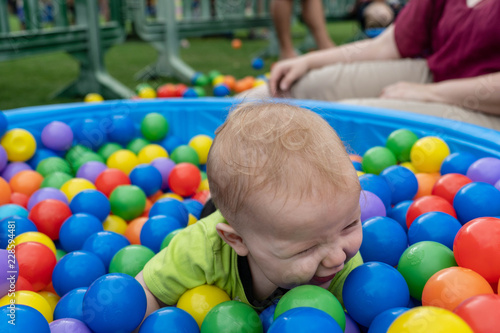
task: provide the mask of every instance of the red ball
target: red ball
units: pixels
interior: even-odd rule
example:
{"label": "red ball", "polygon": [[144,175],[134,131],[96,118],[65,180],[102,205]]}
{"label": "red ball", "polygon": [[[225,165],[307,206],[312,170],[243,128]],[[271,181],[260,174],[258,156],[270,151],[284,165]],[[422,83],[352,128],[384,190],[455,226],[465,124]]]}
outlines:
{"label": "red ball", "polygon": [[453,200],[456,194],[460,189],[462,187],[467,184],[473,182],[469,178],[464,175],[455,173],[449,173],[451,174],[446,174],[439,178],[433,187],[432,191],[432,195],[440,196],[445,199],[451,204],[453,204]]}
{"label": "red ball", "polygon": [[11,195],[11,203],[12,203],[16,204],[25,208],[27,208],[27,204],[29,200],[29,197],[25,194],[17,192],[13,192]]}
{"label": "red ball", "polygon": [[478,333],[487,332],[496,332],[500,326],[500,295],[490,294],[486,294],[482,295],[478,295],[468,298],[455,308],[454,313],[461,317],[470,327],[473,331]]}
{"label": "red ball", "polygon": [[425,213],[437,211],[446,213],[456,218],[457,218],[456,212],[451,204],[446,200],[441,197],[433,195],[429,195],[417,199],[412,203],[408,209],[406,217],[406,224],[409,229],[414,220],[421,215]]}
{"label": "red ball", "polygon": [[15,290],[18,291],[22,290],[33,291],[33,292],[35,291],[33,287],[29,281],[25,278],[19,275],[17,281],[15,285]]}
{"label": "red ball", "polygon": [[33,207],[29,213],[28,218],[30,220],[35,224],[39,232],[43,233],[53,240],[59,239],[59,231],[62,225],[67,218],[72,215],[72,213],[68,205],[58,200],[52,199],[48,199],[39,202]]}
{"label": "red ball", "polygon": [[194,194],[194,195],[190,198],[198,201],[204,205],[209,198],[210,196],[210,191],[208,190],[203,190]]}
{"label": "red ball", "polygon": [[180,83],[176,85],[175,86],[175,93],[174,97],[182,97],[184,93],[188,88],[187,86],[181,83]]}
{"label": "red ball", "polygon": [[25,242],[16,246],[16,258],[19,264],[19,274],[31,283],[32,286],[35,291],[39,291],[43,289],[51,282],[52,272],[57,262],[54,252],[45,245],[37,242]]}
{"label": "red ball", "polygon": [[174,167],[169,175],[168,180],[168,184],[170,189],[175,193],[184,197],[190,196],[194,194],[197,190],[201,182],[201,174],[198,168],[194,165],[190,163],[179,163]]}
{"label": "red ball", "polygon": [[109,197],[115,188],[122,185],[131,185],[130,179],[122,170],[110,168],[103,171],[98,175],[95,181],[95,185],[97,189],[104,194]]}
{"label": "red ball", "polygon": [[162,98],[169,98],[176,97],[176,87],[174,84],[166,83],[168,84],[161,85],[161,86],[157,88],[157,97]]}
{"label": "red ball", "polygon": [[456,261],[459,266],[471,269],[475,271],[485,278],[488,282],[493,283],[498,282],[500,278],[500,219],[492,217],[480,217],[472,220],[463,225],[456,235],[454,242],[453,249]]}

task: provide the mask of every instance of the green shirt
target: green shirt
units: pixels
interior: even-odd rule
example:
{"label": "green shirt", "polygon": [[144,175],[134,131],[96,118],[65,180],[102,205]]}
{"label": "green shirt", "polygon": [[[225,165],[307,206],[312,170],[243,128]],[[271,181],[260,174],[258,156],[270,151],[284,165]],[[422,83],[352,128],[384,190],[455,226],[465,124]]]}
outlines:
{"label": "green shirt", "polygon": [[[241,273],[238,267],[238,256],[234,250],[220,238],[215,227],[219,223],[227,223],[218,210],[217,211],[211,215],[184,229],[175,236],[167,247],[160,252],[145,265],[143,272],[144,280],[150,291],[160,300],[168,305],[175,305],[182,294],[188,290],[204,284],[214,285],[225,291],[231,299],[239,300],[254,307],[259,308],[250,302],[243,286]],[[362,259],[359,253],[345,265],[344,269],[335,276],[330,285],[329,289],[343,305],[342,294],[342,288],[348,273],[358,266],[362,264]]]}

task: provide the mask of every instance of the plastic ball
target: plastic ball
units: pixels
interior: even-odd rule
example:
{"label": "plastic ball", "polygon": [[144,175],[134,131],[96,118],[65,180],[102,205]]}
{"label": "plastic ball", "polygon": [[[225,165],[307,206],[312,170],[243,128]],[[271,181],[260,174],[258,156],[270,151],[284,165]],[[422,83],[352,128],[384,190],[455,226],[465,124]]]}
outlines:
{"label": "plastic ball", "polygon": [[390,326],[394,321],[398,317],[405,312],[410,309],[406,307],[397,307],[390,309],[386,310],[381,313],[374,318],[369,328],[368,333],[386,333]]}
{"label": "plastic ball", "polygon": [[227,301],[217,305],[210,310],[204,319],[201,328],[201,332],[211,333],[228,333],[238,331],[244,331],[250,333],[259,333],[263,332],[263,327],[258,314],[251,306],[239,301]]}
{"label": "plastic ball", "polygon": [[142,227],[144,224],[148,219],[147,217],[138,217],[128,223],[127,228],[124,235],[131,243],[132,244],[140,244],[140,234]]}
{"label": "plastic ball", "polygon": [[60,298],[57,294],[49,291],[43,290],[41,291],[39,291],[38,294],[39,294],[48,302],[52,309],[54,311],[58,302],[59,302]]}
{"label": "plastic ball", "polygon": [[78,213],[69,217],[61,226],[59,234],[59,238],[62,248],[67,252],[69,252],[82,249],[85,240],[93,234],[104,230],[101,221],[95,217],[95,216],[83,213]]}
{"label": "plastic ball", "polygon": [[23,207],[19,205],[15,204],[5,204],[1,206],[0,207],[0,219],[4,219],[4,218],[13,216],[26,217],[28,216],[28,211]]}
{"label": "plastic ball", "polygon": [[54,243],[48,236],[43,233],[34,231],[36,232],[29,231],[31,232],[25,232],[19,235],[14,238],[14,242],[15,246],[18,246],[26,242],[36,242],[44,245],[50,249],[55,255],[56,251],[56,248]]}
{"label": "plastic ball", "polygon": [[106,273],[106,269],[100,258],[96,255],[87,251],[73,251],[61,258],[53,270],[52,279],[53,286],[58,295],[62,297],[68,292],[79,287],[87,287],[99,277]]}
{"label": "plastic ball", "polygon": [[421,215],[425,213],[436,211],[446,213],[456,218],[457,216],[453,207],[449,202],[442,198],[437,196],[429,195],[430,196],[425,196],[414,201],[410,206],[407,212],[406,221],[408,229],[415,219]]}
{"label": "plastic ball", "polygon": [[240,49],[242,45],[242,43],[240,39],[236,38],[231,41],[231,47],[234,49]]}
{"label": "plastic ball", "polygon": [[193,195],[197,190],[200,184],[201,180],[201,175],[199,169],[195,165],[188,163],[179,163],[174,167],[170,173],[168,180],[169,188],[175,193],[185,197]]}
{"label": "plastic ball", "polygon": [[119,150],[123,149],[123,146],[117,143],[112,142],[108,142],[103,145],[99,148],[97,152],[103,159],[103,160],[107,160],[113,153]]}
{"label": "plastic ball", "polygon": [[381,199],[387,209],[391,206],[392,198],[392,194],[391,189],[388,183],[385,178],[377,175],[369,174],[365,174],[361,176],[360,175],[359,179],[361,187],[364,191],[368,191],[373,193],[377,195]]}
{"label": "plastic ball", "polygon": [[58,239],[61,226],[68,217],[72,215],[72,213],[68,205],[58,200],[51,199],[47,199],[36,204],[29,213],[28,217],[36,226],[39,231],[45,234],[53,240]]}
{"label": "plastic ball", "polygon": [[10,239],[14,238],[26,232],[36,232],[37,229],[34,223],[25,217],[14,216],[10,216],[4,218],[0,220],[0,249],[5,249],[8,244]]}
{"label": "plastic ball", "polygon": [[113,232],[124,235],[128,226],[127,222],[122,218],[118,216],[114,215],[110,215],[104,220],[103,225],[104,230]]}
{"label": "plastic ball", "polygon": [[467,171],[466,176],[470,179],[475,182],[484,182],[493,185],[500,179],[500,159],[492,157],[487,157],[479,159],[470,165]]}
{"label": "plastic ball", "polygon": [[445,199],[452,204],[456,194],[463,186],[472,182],[469,178],[464,175],[456,173],[448,173],[439,178],[434,185],[432,189],[432,195],[436,195],[441,197]]}
{"label": "plastic ball", "polygon": [[372,217],[381,216],[386,216],[386,209],[384,204],[380,198],[375,194],[371,192],[362,190],[360,196],[361,219],[362,222]]}
{"label": "plastic ball", "polygon": [[0,143],[6,151],[8,160],[15,162],[23,162],[28,160],[34,155],[37,146],[36,141],[32,134],[29,131],[22,129],[17,128],[9,130],[5,133],[1,139]]}
{"label": "plastic ball", "polygon": [[343,291],[343,297],[345,308],[354,320],[364,326],[369,327],[373,319],[379,314],[388,309],[406,306],[409,301],[409,295],[408,287],[402,275],[394,268],[384,263],[370,262],[357,267],[348,275],[345,281]]}
{"label": "plastic ball", "polygon": [[74,197],[81,192],[87,190],[94,190],[96,189],[95,185],[86,179],[80,178],[73,178],[62,185],[60,189],[67,197],[70,202],[71,202]]}
{"label": "plastic ball", "polygon": [[61,297],[54,311],[54,319],[58,320],[59,319],[67,318],[71,318],[83,321],[82,305],[84,296],[88,289],[88,287],[80,287],[71,290]]}
{"label": "plastic ball", "polygon": [[187,86],[181,83],[175,85],[175,97],[183,97],[184,93],[188,88]]}
{"label": "plastic ball", "polygon": [[167,308],[162,308],[152,313],[145,319],[140,328],[139,333],[157,333],[164,332],[166,326],[172,332],[195,333],[199,333],[200,331],[198,325],[192,316],[183,310],[175,307],[165,307]]}
{"label": "plastic ball", "polygon": [[0,298],[6,295],[11,291],[15,289],[15,284],[18,278],[19,268],[18,260],[14,260],[10,263],[9,260],[13,256],[8,251],[4,249],[0,249],[0,260],[2,260],[0,266]]}
{"label": "plastic ball", "polygon": [[129,332],[134,330],[142,321],[146,312],[147,301],[145,292],[140,283],[132,277],[124,274],[116,273],[112,273],[100,277],[93,282],[88,289],[84,297],[82,306],[84,321],[94,333],[123,332]]}
{"label": "plastic ball", "polygon": [[25,170],[19,172],[12,177],[9,182],[11,188],[13,192],[22,193],[30,197],[35,191],[39,189],[43,180],[43,176],[38,173],[38,172],[30,170]]}
{"label": "plastic ball", "polygon": [[104,99],[100,94],[96,93],[88,93],[84,98],[84,102],[89,103],[96,103],[104,101]]}
{"label": "plastic ball", "polygon": [[167,189],[168,187],[168,178],[172,169],[174,168],[176,164],[171,160],[167,158],[157,158],[151,162],[151,165],[155,167],[160,173],[162,177],[162,182],[161,189]]}
{"label": "plastic ball", "polygon": [[252,59],[252,64],[251,64],[253,69],[258,70],[262,69],[264,66],[264,60],[261,58],[257,58],[259,57]]}
{"label": "plastic ball", "polygon": [[481,182],[474,182],[464,185],[456,194],[453,203],[459,221],[464,224],[474,219],[479,217],[496,216],[500,216],[500,205],[498,204],[500,201],[500,191],[490,184]]}
{"label": "plastic ball", "polygon": [[126,149],[122,149],[115,152],[109,157],[106,163],[109,168],[118,169],[122,171],[128,175],[133,168],[139,164],[137,156],[131,151]]}
{"label": "plastic ball", "polygon": [[[42,296],[35,292],[26,290],[17,290],[16,292],[10,293],[6,295],[0,299],[0,307],[14,303],[16,307],[18,305],[23,305],[31,307],[37,310],[45,317],[46,321],[50,323],[53,319],[52,309],[50,305]],[[16,323],[18,319],[20,318],[16,318]],[[7,332],[11,332],[9,329]]]}
{"label": "plastic ball", "polygon": [[162,114],[156,113],[150,113],[145,116],[141,122],[141,132],[144,137],[149,140],[154,141],[158,141],[163,139],[167,134],[169,129],[169,125],[167,120]]}
{"label": "plastic ball", "polygon": [[413,146],[410,153],[411,162],[419,171],[426,172],[437,172],[440,170],[443,160],[451,153],[448,146],[441,138],[428,136],[418,140]]}
{"label": "plastic ball", "polygon": [[99,257],[107,269],[115,254],[120,250],[125,247],[130,245],[130,242],[122,235],[113,232],[107,231],[100,231],[93,234],[84,241],[82,248],[82,250],[87,251],[93,253]]}
{"label": "plastic ball", "polygon": [[12,177],[18,173],[25,170],[32,170],[31,166],[23,162],[11,162],[4,168],[1,174],[1,176],[5,181],[9,182]]}
{"label": "plastic ball", "polygon": [[69,332],[74,333],[92,333],[85,323],[79,320],[72,318],[65,318],[54,321],[49,324],[51,333],[65,333]]}
{"label": "plastic ball", "polygon": [[205,86],[209,84],[210,82],[209,78],[202,73],[198,72],[191,78],[191,82],[193,85],[200,86]]}
{"label": "plastic ball", "polygon": [[431,195],[432,191],[433,188],[438,179],[439,175],[436,173],[416,173],[415,176],[418,182],[418,190],[414,198],[415,199],[422,198],[422,197]]}
{"label": "plastic ball", "polygon": [[[168,246],[174,237],[176,235],[183,229],[181,228],[177,229],[176,229],[168,233],[161,243],[160,250],[160,251],[164,249],[164,248]],[[188,225],[190,225],[189,223]]]}
{"label": "plastic ball", "polygon": [[136,135],[136,131],[134,123],[131,117],[127,115],[114,115],[111,119],[111,125],[107,133],[108,137],[110,141],[115,142],[121,145],[125,145],[129,143]]}
{"label": "plastic ball", "polygon": [[394,131],[389,135],[386,143],[386,147],[393,153],[397,160],[401,162],[405,162],[410,161],[410,152],[413,145],[418,139],[417,135],[411,131],[406,129],[401,129]]}
{"label": "plastic ball", "polygon": [[89,214],[97,218],[101,222],[105,220],[109,215],[111,210],[111,206],[109,201],[107,197],[102,193],[96,190],[90,189],[79,192],[76,196],[74,196],[69,205],[70,209],[75,214],[80,213]]}
{"label": "plastic ball", "polygon": [[[108,139],[105,131],[105,127],[102,122],[95,119],[91,118],[82,119],[80,118],[70,124],[73,131],[74,138],[77,144],[91,149],[96,150],[105,143],[106,143]],[[75,146],[71,147],[74,148]]]}
{"label": "plastic ball", "polygon": [[169,154],[170,154],[179,146],[184,144],[183,140],[177,136],[173,135],[169,135],[163,140],[159,143],[160,145],[166,149]]}
{"label": "plastic ball", "polygon": [[372,148],[365,152],[362,163],[363,169],[366,173],[370,173],[378,175],[385,169],[397,163],[396,157],[394,155],[388,148],[384,147],[377,146]]}
{"label": "plastic ball", "polygon": [[162,176],[160,172],[154,166],[146,164],[142,164],[137,166],[131,171],[129,175],[132,185],[137,186],[143,190],[145,195],[149,197],[150,196],[160,190],[162,183]]}
{"label": "plastic ball", "polygon": [[176,97],[176,89],[174,84],[168,83],[163,85],[162,85],[157,88],[157,97],[160,98],[169,98]]}
{"label": "plastic ball", "polygon": [[453,250],[456,259],[459,266],[471,269],[483,276],[488,282],[493,283],[497,282],[500,278],[500,219],[491,217],[485,217],[472,220],[465,224],[456,235]]}
{"label": "plastic ball", "polygon": [[413,199],[418,190],[418,181],[414,173],[407,169],[401,166],[391,166],[386,169],[379,174],[387,183],[391,191],[391,204],[396,204],[402,201],[409,200]]}
{"label": "plastic ball", "polygon": [[151,208],[149,214],[149,218],[157,215],[161,215],[170,216],[176,218],[182,225],[186,226],[188,222],[189,218],[189,212],[183,204],[177,200],[172,198],[164,198],[155,202]]}
{"label": "plastic ball", "polygon": [[214,285],[202,285],[186,291],[179,299],[177,303],[177,307],[186,311],[195,319],[199,327],[201,327],[203,320],[211,309],[222,302],[230,301],[230,299],[226,292]]}
{"label": "plastic ball", "polygon": [[408,229],[408,228],[406,224],[406,215],[409,208],[413,202],[413,201],[409,200],[405,200],[405,201],[400,202],[394,206],[392,208],[388,213],[387,216],[393,219],[399,223],[407,233]]}
{"label": "plastic ball", "polygon": [[446,246],[451,250],[453,250],[453,243],[456,235],[462,226],[458,220],[448,214],[441,212],[430,212],[421,215],[413,221],[408,231],[408,240],[410,245],[423,241],[432,241],[440,243]]}
{"label": "plastic ball", "polygon": [[314,308],[304,307],[300,307],[289,310],[276,319],[268,330],[268,333],[304,333],[314,331],[323,332],[340,333],[344,331],[342,329],[334,319],[323,311]]}
{"label": "plastic ball", "polygon": [[149,218],[143,226],[141,230],[140,236],[141,244],[149,248],[156,253],[160,252],[161,244],[165,237],[172,231],[186,227],[186,226],[173,217],[169,216],[160,215],[156,215]]}
{"label": "plastic ball", "polygon": [[51,282],[52,272],[56,264],[56,258],[54,252],[46,246],[37,242],[25,242],[16,246],[15,251],[16,258],[19,264],[20,274],[30,282],[35,291],[39,291],[46,287]]}
{"label": "plastic ball", "polygon": [[73,178],[72,176],[66,173],[60,172],[54,172],[46,177],[42,182],[40,186],[40,188],[54,188],[59,189],[68,181]]}
{"label": "plastic ball", "polygon": [[155,159],[160,158],[168,158],[168,153],[165,148],[157,144],[148,144],[139,151],[138,156],[139,163],[144,164],[148,164],[154,161]]}
{"label": "plastic ball", "polygon": [[116,169],[106,169],[98,175],[95,181],[95,185],[97,189],[105,195],[109,197],[113,191],[115,189],[119,186],[124,185],[131,185],[130,179],[127,174],[125,174],[122,170]]}
{"label": "plastic ball", "polygon": [[0,322],[0,332],[19,333],[51,333],[47,319],[38,311],[34,307],[20,304],[13,305],[0,306],[0,317],[4,318]]}
{"label": "plastic ball", "polygon": [[10,186],[4,179],[0,177],[0,205],[3,205],[9,203],[11,199],[11,196],[12,192]]}
{"label": "plastic ball", "polygon": [[34,291],[34,290],[32,286],[24,277],[20,276],[18,276],[18,278],[15,284],[15,287],[16,291],[26,290],[29,291]]}
{"label": "plastic ball", "polygon": [[152,99],[157,97],[156,92],[152,87],[145,87],[138,92],[138,97],[144,99]]}
{"label": "plastic ball", "polygon": [[230,94],[230,90],[228,86],[226,84],[222,83],[219,84],[214,86],[213,91],[213,95],[217,97],[224,97],[229,95]]}
{"label": "plastic ball", "polygon": [[471,297],[461,303],[455,308],[454,313],[463,319],[470,327],[474,332],[479,333],[493,332],[500,326],[500,317],[498,316],[500,307],[500,295],[490,294],[486,294],[484,295],[479,295]]}
{"label": "plastic ball", "polygon": [[67,198],[64,194],[64,193],[57,189],[53,188],[42,188],[33,193],[29,199],[27,205],[27,209],[30,210],[38,203],[44,200],[51,199],[59,200],[60,201],[66,204],[68,204],[68,202]]}
{"label": "plastic ball", "polygon": [[119,216],[128,221],[133,219],[141,215],[145,209],[146,201],[146,197],[143,191],[139,187],[132,185],[122,185],[114,189],[109,198],[112,213]]}
{"label": "plastic ball", "polygon": [[107,169],[107,167],[104,163],[97,161],[90,161],[81,165],[77,172],[76,177],[86,179],[93,183],[94,183],[98,175],[103,171]]}
{"label": "plastic ball", "polygon": [[335,296],[327,290],[318,286],[310,285],[303,285],[294,288],[287,292],[279,301],[275,309],[274,318],[275,321],[283,313],[294,308],[305,307],[309,307],[324,311],[329,314],[344,331],[346,323],[345,314],[342,306]]}
{"label": "plastic ball", "polygon": [[410,292],[410,296],[420,301],[425,284],[431,276],[442,269],[454,266],[457,266],[453,253],[449,248],[442,244],[431,241],[423,241],[409,246],[402,255],[399,261],[397,269],[404,277],[408,285]]}
{"label": "plastic ball", "polygon": [[141,137],[136,137],[138,138],[135,138],[131,141],[129,143],[126,147],[127,150],[129,150],[135,154],[138,154],[142,149],[151,144],[150,141],[145,139]]}
{"label": "plastic ball", "polygon": [[451,173],[456,173],[460,174],[465,175],[470,165],[476,161],[477,157],[470,153],[466,152],[456,152],[447,156],[443,161],[441,166],[440,173],[443,175]]}
{"label": "plastic ball", "polygon": [[71,167],[68,162],[63,159],[59,157],[48,157],[39,162],[36,167],[36,171],[44,177],[46,177],[52,173],[57,172],[63,172],[71,175],[72,173]]}
{"label": "plastic ball", "polygon": [[97,162],[104,163],[104,159],[98,154],[93,152],[84,152],[84,153],[73,160],[71,162],[72,167],[75,172],[78,173],[78,172],[82,166],[89,162]]}
{"label": "plastic ball", "polygon": [[120,249],[113,257],[109,265],[109,273],[121,273],[129,275],[134,277],[141,271],[142,271],[145,265],[150,259],[154,257],[155,253],[147,247],[142,245],[129,245]]}
{"label": "plastic ball", "polygon": [[71,127],[65,123],[58,121],[52,121],[43,128],[41,136],[43,145],[50,149],[57,151],[65,151],[69,149],[72,145],[73,141],[73,133]]}
{"label": "plastic ball", "polygon": [[189,213],[193,215],[196,219],[199,219],[203,208],[203,203],[202,205],[199,201],[191,199],[187,199],[183,201],[184,206],[186,207]]}
{"label": "plastic ball", "polygon": [[396,266],[402,253],[406,250],[408,243],[406,233],[399,223],[392,219],[387,217],[379,217],[381,216],[368,219],[364,221],[362,226],[363,234],[363,241],[360,248],[360,252],[364,262],[376,261],[385,263],[391,266]]}

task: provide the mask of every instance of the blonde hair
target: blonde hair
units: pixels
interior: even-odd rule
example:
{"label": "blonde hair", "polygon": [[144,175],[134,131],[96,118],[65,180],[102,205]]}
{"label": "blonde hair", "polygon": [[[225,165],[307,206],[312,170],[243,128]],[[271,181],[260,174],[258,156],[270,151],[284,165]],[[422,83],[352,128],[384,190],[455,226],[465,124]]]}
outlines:
{"label": "blonde hair", "polygon": [[292,193],[304,196],[319,193],[331,194],[340,189],[353,189],[359,192],[360,187],[354,169],[343,144],[333,128],[322,118],[312,111],[288,104],[278,103],[248,103],[240,105],[229,114],[224,124],[219,127],[209,153],[207,163],[207,175],[212,198],[215,205],[227,219],[234,216],[239,210],[245,208],[245,198],[263,189],[270,189],[276,195],[280,193]]}

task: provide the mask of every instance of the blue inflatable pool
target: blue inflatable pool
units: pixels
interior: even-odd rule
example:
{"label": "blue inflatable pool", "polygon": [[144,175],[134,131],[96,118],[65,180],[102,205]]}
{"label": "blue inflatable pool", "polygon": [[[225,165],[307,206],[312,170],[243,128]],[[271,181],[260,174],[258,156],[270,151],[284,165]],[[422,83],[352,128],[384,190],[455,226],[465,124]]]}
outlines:
{"label": "blue inflatable pool", "polygon": [[[385,145],[386,138],[394,130],[402,128],[410,129],[420,136],[433,135],[444,139],[448,144],[452,152],[463,151],[474,153],[478,158],[488,156],[500,157],[500,132],[461,122],[397,111],[314,101],[296,100],[292,103],[311,109],[323,116],[337,131],[351,151],[359,154],[376,145]],[[205,134],[213,136],[215,130],[223,121],[230,110],[241,101],[233,99],[202,98],[189,100],[181,99],[129,101],[129,100],[112,101],[96,104],[80,103],[30,107],[5,111],[10,128],[26,128],[35,134],[40,132],[46,124],[53,120],[57,120],[69,123],[78,119],[91,118],[97,120],[105,133],[109,117],[116,114],[129,114],[138,126],[145,114],[152,112],[163,113],[170,123],[170,133],[186,142],[195,134]]]}

